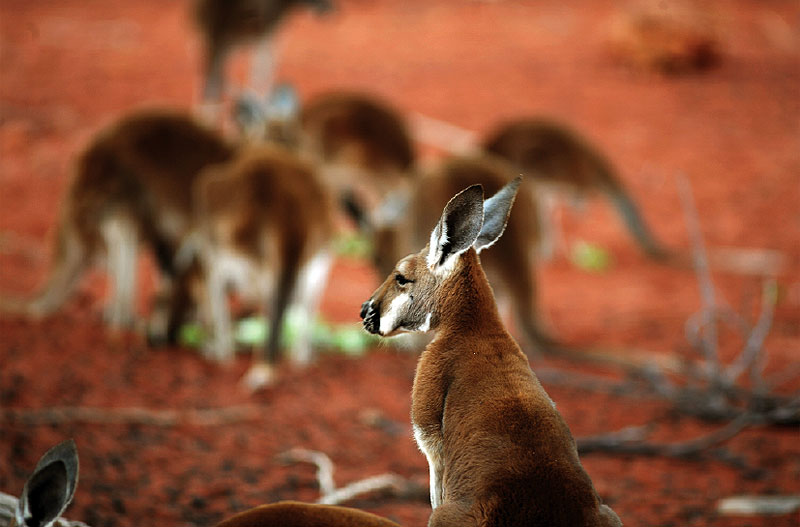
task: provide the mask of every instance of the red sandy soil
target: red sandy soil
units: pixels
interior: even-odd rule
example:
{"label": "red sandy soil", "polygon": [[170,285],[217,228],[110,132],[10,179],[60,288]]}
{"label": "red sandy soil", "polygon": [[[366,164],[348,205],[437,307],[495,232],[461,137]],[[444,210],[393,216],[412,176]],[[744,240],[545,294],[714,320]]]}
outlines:
{"label": "red sandy soil", "polygon": [[[780,253],[785,263],[778,273],[779,299],[770,336],[768,373],[797,366],[800,348],[800,4],[792,0],[714,2],[722,29],[723,62],[710,72],[670,77],[625,69],[610,59],[606,44],[615,1],[593,0],[571,6],[559,1],[342,0],[339,12],[322,19],[299,13],[281,30],[279,78],[294,81],[303,96],[338,87],[372,90],[401,106],[482,133],[503,117],[539,113],[562,119],[588,135],[616,164],[658,235],[674,247],[689,247],[674,175],[686,174],[694,192],[708,246],[768,249]],[[105,279],[95,272],[59,314],[40,322],[4,317],[0,327],[0,490],[17,494],[38,457],[57,441],[74,436],[81,456],[81,482],[68,516],[96,526],[207,525],[246,507],[282,499],[314,500],[318,496],[312,466],[281,464],[275,457],[294,446],[323,451],[334,460],[339,485],[390,470],[426,486],[427,464],[410,437],[409,404],[416,354],[381,347],[358,359],[326,354],[305,371],[284,366],[277,387],[250,396],[236,384],[249,363],[244,356],[228,369],[206,363],[192,349],[143,349],[134,338],[107,336],[99,317]],[[199,88],[199,45],[186,17],[187,2],[98,0],[4,1],[0,5],[0,291],[8,295],[31,293],[49,270],[49,239],[69,177],[72,158],[96,130],[132,108],[155,102],[190,107]],[[694,272],[655,264],[640,256],[607,204],[591,201],[583,214],[567,212],[563,226],[568,240],[587,239],[613,253],[614,266],[602,274],[581,271],[559,257],[539,269],[543,312],[553,331],[568,343],[620,349],[622,354],[687,354],[683,323],[700,307]],[[629,526],[798,526],[798,517],[717,517],[714,503],[729,494],[800,494],[800,435],[795,428],[748,429],[724,445],[723,453],[692,461],[591,454],[582,459],[600,494]],[[576,437],[657,421],[657,440],[677,442],[719,427],[672,414],[667,404],[547,385]],[[66,406],[189,410],[233,406],[256,408],[256,415],[223,427],[186,419],[176,424],[84,423],[31,424],[8,411]],[[378,282],[365,262],[340,260],[322,303],[327,319],[355,323],[359,306]],[[719,270],[713,275],[720,297],[736,309],[755,315],[763,277]],[[430,510],[426,502],[371,495],[350,503],[414,527],[424,525]],[[742,341],[728,332],[721,338],[723,355],[732,356]],[[246,67],[235,61],[232,69],[241,78]],[[780,388],[785,392],[799,389],[796,381]]]}

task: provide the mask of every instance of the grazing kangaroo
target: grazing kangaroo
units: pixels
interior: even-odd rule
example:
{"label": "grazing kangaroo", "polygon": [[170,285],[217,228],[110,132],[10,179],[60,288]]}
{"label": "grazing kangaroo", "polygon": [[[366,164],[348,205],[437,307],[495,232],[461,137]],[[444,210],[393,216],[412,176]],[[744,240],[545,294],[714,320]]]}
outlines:
{"label": "grazing kangaroo", "polygon": [[398,110],[382,98],[365,93],[346,91],[327,92],[313,97],[301,108],[290,86],[280,84],[265,102],[252,97],[242,97],[237,102],[236,120],[242,135],[288,145],[319,167],[320,173],[330,187],[336,192],[345,211],[362,227],[366,226],[367,216],[386,195],[407,188],[414,170],[415,158],[414,146],[406,123]]}
{"label": "grazing kangaroo", "polygon": [[303,331],[295,347],[295,359],[302,364],[310,360],[310,330],[332,260],[327,246],[333,234],[332,204],[327,188],[319,181],[313,168],[288,151],[274,146],[247,148],[228,163],[208,168],[196,185],[198,225],[190,244],[205,266],[203,305],[204,317],[211,334],[205,345],[206,353],[219,360],[231,358],[234,346],[227,292],[231,287],[247,301],[261,305],[269,311],[270,331],[265,348],[256,352],[256,361],[245,382],[253,389],[271,382],[281,343],[281,332],[284,315],[293,296],[304,317]]}
{"label": "grazing kangaroo", "polygon": [[[160,284],[168,297],[185,300],[190,294],[184,288],[188,286],[174,263],[177,249],[191,229],[193,220],[192,186],[204,167],[230,159],[234,154],[234,147],[225,142],[218,134],[202,126],[185,114],[166,110],[144,110],[124,117],[97,135],[78,158],[74,176],[66,196],[55,236],[53,269],[47,282],[32,300],[4,300],[2,308],[36,317],[46,316],[60,307],[67,299],[81,277],[94,260],[104,258],[112,287],[112,296],[106,307],[106,318],[112,328],[130,327],[133,323],[136,286],[136,256],[139,243],[144,242],[152,249],[161,274]],[[166,302],[172,309],[171,320],[158,330],[157,340],[175,340],[180,322],[181,302]]]}
{"label": "grazing kangaroo", "polygon": [[[161,109],[134,113],[98,135],[79,159],[76,177],[69,189],[56,238],[54,270],[43,290],[30,301],[3,300],[1,308],[41,317],[57,309],[66,299],[93,259],[104,256],[114,290],[106,312],[112,329],[133,325],[138,243],[143,242],[151,247],[161,273],[159,300],[148,331],[152,342],[174,342],[189,310],[199,303],[212,336],[205,344],[206,355],[219,361],[231,358],[234,349],[226,290],[231,284],[239,291],[256,293],[260,304],[272,297],[271,331],[266,356],[260,356],[247,382],[254,388],[268,381],[279,351],[282,318],[289,300],[294,298],[305,316],[313,317],[331,260],[324,248],[332,230],[328,192],[308,165],[281,148],[234,147],[186,115]],[[301,363],[310,360],[310,326],[298,336],[296,357]]]}
{"label": "grazing kangaroo", "polygon": [[[373,217],[371,234],[374,248],[374,260],[379,273],[386,276],[401,257],[427,241],[431,229],[439,219],[439,213],[453,195],[472,184],[482,184],[487,193],[496,193],[513,178],[512,167],[503,161],[486,155],[471,155],[448,158],[416,179],[409,198],[390,197]],[[525,337],[526,343],[543,353],[554,351],[555,342],[541,329],[537,314],[537,292],[535,276],[536,254],[540,241],[539,222],[536,203],[531,192],[522,192],[517,198],[517,206],[507,225],[504,236],[497,241],[493,250],[483,255],[482,261],[491,283],[501,298],[509,301],[518,327]],[[522,187],[532,184],[526,180]]]}
{"label": "grazing kangaroo", "polygon": [[536,118],[522,118],[499,125],[484,141],[483,150],[508,160],[536,182],[536,194],[545,201],[540,209],[548,214],[542,218],[545,228],[545,245],[551,253],[554,242],[550,214],[554,195],[567,191],[580,196],[602,194],[611,201],[633,237],[647,255],[658,260],[667,259],[671,253],[654,236],[609,161],[585,140],[576,133],[554,122]]}
{"label": "grazing kangaroo", "polygon": [[400,527],[398,524],[382,517],[356,509],[345,507],[329,505],[310,504],[291,501],[283,501],[250,509],[225,520],[216,525],[216,527],[370,527]]}
{"label": "grazing kangaroo", "polygon": [[415,439],[429,462],[432,511],[429,527],[481,525],[546,527],[621,526],[618,516],[601,501],[580,462],[571,432],[530,368],[528,361],[501,322],[490,286],[477,254],[496,243],[504,230],[521,178],[517,178],[484,202],[482,186],[472,185],[449,200],[424,249],[403,258],[360,310],[366,331],[386,337],[407,331],[436,331],[436,336],[419,358],[413,386],[411,416]]}
{"label": "grazing kangaroo", "polygon": [[77,450],[73,440],[67,440],[55,446],[43,455],[25,485],[11,518],[9,527],[47,527],[53,524],[65,510],[73,498],[79,475],[79,466]]}
{"label": "grazing kangaroo", "polygon": [[203,103],[212,107],[220,103],[224,93],[224,68],[227,57],[234,48],[254,42],[258,42],[258,52],[251,65],[251,87],[266,91],[271,88],[274,65],[274,57],[271,49],[273,32],[292,8],[306,5],[321,13],[329,10],[334,6],[330,0],[196,0],[194,7],[194,19],[204,41],[204,74]]}

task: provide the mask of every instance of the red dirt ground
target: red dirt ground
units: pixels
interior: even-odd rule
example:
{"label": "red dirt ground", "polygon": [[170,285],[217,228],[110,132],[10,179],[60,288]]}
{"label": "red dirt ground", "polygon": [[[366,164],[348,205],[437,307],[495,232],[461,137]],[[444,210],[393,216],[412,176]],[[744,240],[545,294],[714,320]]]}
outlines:
{"label": "red dirt ground", "polygon": [[[792,0],[715,2],[722,28],[723,58],[720,67],[703,74],[668,77],[624,69],[610,60],[605,44],[616,3],[610,0],[583,1],[579,8],[560,1],[341,0],[339,12],[323,19],[299,13],[282,29],[279,77],[294,82],[304,96],[337,87],[370,89],[411,110],[481,132],[503,117],[536,113],[566,120],[598,144],[613,160],[659,236],[675,247],[689,246],[673,175],[689,176],[708,246],[769,249],[784,255],[775,320],[767,344],[770,373],[797,365],[800,347],[800,4]],[[390,470],[426,485],[428,466],[410,438],[409,405],[416,355],[382,347],[359,359],[327,354],[305,371],[284,367],[278,386],[250,397],[236,383],[248,364],[244,356],[229,369],[210,365],[189,349],[145,350],[132,339],[108,337],[98,315],[104,280],[95,273],[60,313],[39,323],[6,316],[0,323],[0,490],[17,493],[37,458],[56,441],[74,436],[81,456],[81,482],[68,516],[96,526],[172,525],[205,526],[246,507],[282,499],[314,500],[317,496],[312,467],[281,464],[275,456],[295,446],[324,451],[335,461],[339,485]],[[32,292],[49,270],[49,238],[69,176],[71,160],[94,131],[132,108],[156,102],[189,107],[199,87],[199,46],[186,18],[187,2],[96,0],[27,1],[3,0],[0,4],[0,291],[7,295]],[[683,324],[700,305],[693,272],[654,264],[641,257],[606,204],[591,202],[584,214],[566,213],[566,237],[589,240],[611,251],[615,265],[604,273],[581,272],[562,258],[543,264],[539,272],[544,313],[554,332],[569,343],[657,354],[687,353]],[[800,494],[800,436],[795,428],[760,428],[745,431],[724,445],[726,452],[744,460],[739,465],[709,457],[691,461],[588,454],[582,459],[600,494],[629,526],[798,526],[797,516],[719,518],[714,511],[716,500],[733,494]],[[715,426],[670,414],[665,404],[547,385],[576,437],[659,420],[658,439],[671,442],[714,430]],[[32,425],[8,411],[66,406],[192,410],[232,405],[258,409],[258,415],[224,427],[189,420],[173,425],[70,422]],[[364,262],[340,260],[322,305],[330,320],[352,322],[378,279]],[[424,525],[430,510],[427,503],[372,496],[350,503],[412,526]],[[762,277],[719,271],[714,276],[721,297],[737,309],[755,305]],[[723,354],[731,355],[741,343],[729,334],[722,341]],[[798,390],[797,381],[781,389]]]}

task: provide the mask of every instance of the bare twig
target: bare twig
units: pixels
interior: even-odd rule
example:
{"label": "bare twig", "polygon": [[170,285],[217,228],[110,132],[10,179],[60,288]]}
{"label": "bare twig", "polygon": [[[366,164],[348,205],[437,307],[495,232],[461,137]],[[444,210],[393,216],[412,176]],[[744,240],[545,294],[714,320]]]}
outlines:
{"label": "bare twig", "polygon": [[320,487],[321,495],[316,502],[322,504],[334,505],[344,503],[362,494],[378,491],[388,491],[394,496],[407,499],[428,499],[428,489],[421,486],[394,473],[387,473],[367,478],[353,482],[340,488],[336,488],[333,477],[334,465],[328,456],[322,452],[303,449],[293,449],[280,455],[280,459],[286,462],[307,462],[317,466],[317,479]]}
{"label": "bare twig", "polygon": [[707,253],[701,232],[697,211],[690,185],[687,177],[682,174],[677,177],[678,189],[691,241],[694,266],[700,289],[701,300],[700,321],[691,327],[693,331],[688,335],[691,340],[702,332],[702,343],[700,347],[713,374],[717,374],[720,370],[717,335],[714,313],[717,305],[715,291],[709,270]]}
{"label": "bare twig", "polygon": [[234,406],[225,408],[180,410],[172,409],[160,410],[136,407],[118,408],[74,407],[57,407],[38,409],[26,409],[8,408],[0,409],[0,422],[20,422],[33,425],[55,424],[76,422],[106,424],[139,424],[157,426],[173,426],[181,424],[199,426],[216,426],[238,422],[256,420],[263,416],[263,409],[256,406]]}
{"label": "bare twig", "polygon": [[749,426],[759,422],[761,418],[748,414],[743,414],[718,430],[709,434],[686,441],[673,443],[652,443],[645,441],[646,433],[653,427],[630,427],[616,433],[580,438],[576,440],[580,455],[599,451],[607,452],[685,458],[694,456],[699,453],[730,439]]}
{"label": "bare twig", "polygon": [[775,291],[777,286],[775,280],[766,280],[762,287],[761,311],[757,323],[750,333],[742,352],[726,371],[727,381],[733,383],[745,371],[750,369],[752,382],[756,389],[764,389],[763,369],[766,359],[764,351],[764,343],[772,324],[775,302]]}

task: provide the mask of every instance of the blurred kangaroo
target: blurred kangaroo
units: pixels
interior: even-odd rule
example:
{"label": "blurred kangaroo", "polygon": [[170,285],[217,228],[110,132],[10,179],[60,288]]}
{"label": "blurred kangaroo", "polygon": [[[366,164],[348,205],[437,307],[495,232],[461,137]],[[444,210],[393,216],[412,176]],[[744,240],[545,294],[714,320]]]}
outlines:
{"label": "blurred kangaroo", "polygon": [[568,192],[578,196],[601,194],[610,200],[639,246],[649,257],[659,260],[668,259],[672,254],[655,237],[609,161],[591,145],[576,133],[555,122],[537,118],[523,118],[500,124],[483,142],[483,150],[508,160],[536,182],[536,193],[540,200],[544,232],[543,248],[545,253],[552,253],[554,244],[553,226],[550,217],[554,196]]}
{"label": "blurred kangaroo", "polygon": [[[77,450],[73,440],[67,440],[53,447],[42,456],[25,484],[22,492],[10,519],[9,527],[47,527],[53,525],[73,499],[79,476],[79,464]],[[62,519],[58,521],[58,526],[71,525],[86,526],[79,522],[70,522]],[[4,518],[5,511],[0,510],[0,519]]]}
{"label": "blurred kangaroo", "polygon": [[[512,167],[500,159],[483,154],[447,158],[418,177],[410,194],[406,197],[396,194],[389,197],[371,219],[371,233],[374,249],[374,260],[380,275],[388,274],[398,259],[426,241],[432,227],[439,219],[438,213],[456,192],[473,184],[481,184],[489,193],[497,192],[513,178]],[[509,300],[518,328],[525,337],[526,343],[541,352],[552,352],[556,344],[540,327],[537,314],[537,289],[534,275],[536,256],[540,241],[539,223],[536,204],[531,191],[517,195],[517,206],[507,225],[504,236],[497,241],[493,250],[483,255],[482,260],[491,283],[500,298]],[[527,180],[522,187],[531,185]]]}
{"label": "blurred kangaroo", "polygon": [[196,185],[198,224],[189,244],[199,256],[205,267],[203,305],[205,323],[212,334],[205,344],[205,353],[218,360],[227,360],[232,356],[234,344],[227,292],[232,288],[245,300],[267,309],[270,318],[269,335],[265,347],[255,353],[255,362],[244,382],[253,389],[271,383],[281,347],[282,323],[289,303],[294,299],[301,312],[303,322],[295,349],[295,361],[306,364],[311,358],[310,340],[313,321],[332,260],[327,247],[333,233],[333,207],[328,190],[319,180],[314,169],[291,153],[276,146],[249,147],[227,163],[207,168]]}
{"label": "blurred kangaroo", "polygon": [[[278,354],[283,316],[289,300],[295,299],[304,316],[313,317],[331,260],[322,247],[331,236],[330,195],[309,165],[280,147],[232,146],[185,114],[164,110],[147,110],[133,113],[99,134],[79,158],[78,167],[57,226],[54,269],[43,290],[30,301],[3,300],[2,308],[41,317],[60,307],[95,258],[105,257],[113,292],[106,311],[111,328],[130,327],[134,322],[137,252],[140,241],[152,249],[161,274],[159,299],[148,329],[151,342],[174,342],[189,311],[198,304],[212,335],[203,348],[207,356],[219,360],[231,359],[234,348],[226,293],[229,286],[258,296],[260,308],[271,297],[271,332],[265,354],[259,354],[248,382],[254,387],[269,381]],[[310,359],[310,324],[305,324],[298,339],[296,359],[304,363]]]}
{"label": "blurred kangaroo", "polygon": [[363,227],[367,215],[390,193],[407,189],[413,174],[415,161],[414,147],[406,122],[398,110],[389,102],[375,95],[351,91],[332,91],[312,97],[302,108],[292,88],[287,85],[279,85],[264,104],[256,98],[245,96],[237,101],[235,119],[240,130],[245,137],[277,142],[288,146],[319,167],[320,173],[327,183],[337,193],[343,210]]}
{"label": "blurred kangaroo", "polygon": [[132,326],[134,322],[137,252],[140,241],[152,248],[161,276],[159,283],[164,289],[172,319],[160,331],[160,339],[175,340],[181,313],[189,299],[188,281],[180,277],[174,262],[178,247],[191,230],[193,218],[192,186],[204,167],[230,159],[236,150],[218,135],[183,113],[167,110],[142,110],[124,117],[96,135],[77,160],[74,176],[63,203],[60,219],[56,227],[52,270],[46,284],[34,298],[24,301],[3,300],[3,308],[36,317],[46,316],[56,310],[65,302],[84,273],[97,259],[104,259],[111,285],[112,295],[106,306],[106,317],[110,327],[118,329]]}
{"label": "blurred kangaroo", "polygon": [[251,69],[251,88],[270,91],[274,66],[274,57],[271,48],[273,34],[280,23],[294,7],[309,6],[320,13],[330,10],[333,6],[332,0],[194,0],[194,21],[204,41],[204,70],[203,103],[208,106],[207,111],[213,113],[213,106],[218,105],[223,97],[225,85],[224,67],[227,57],[233,49],[247,44],[258,43],[258,51],[252,62]]}
{"label": "blurred kangaroo", "polygon": [[496,243],[504,230],[521,178],[516,178],[485,202],[482,185],[472,185],[449,200],[423,249],[401,259],[362,308],[361,315],[366,331],[386,337],[403,332],[435,332],[435,338],[423,352],[418,363],[413,384],[411,417],[415,440],[429,462],[432,512],[428,527],[505,525],[539,527],[622,526],[618,516],[601,501],[581,464],[571,432],[530,367],[527,359],[503,325],[478,254]]}

